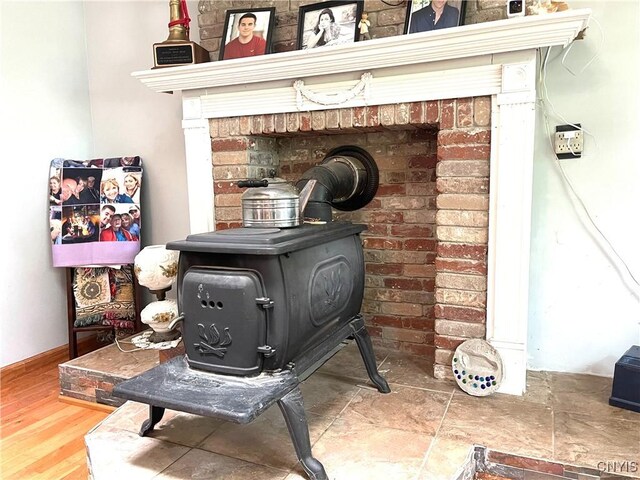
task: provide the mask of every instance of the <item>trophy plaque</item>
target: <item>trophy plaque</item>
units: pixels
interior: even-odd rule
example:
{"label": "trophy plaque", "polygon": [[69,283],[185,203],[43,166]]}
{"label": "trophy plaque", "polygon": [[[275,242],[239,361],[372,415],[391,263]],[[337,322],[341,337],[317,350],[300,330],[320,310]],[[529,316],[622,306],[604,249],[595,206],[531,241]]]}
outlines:
{"label": "trophy plaque", "polygon": [[189,24],[191,20],[188,15],[186,0],[170,0],[169,4],[170,10],[169,37],[163,42],[153,44],[154,60],[154,68],[158,68],[193,64],[207,62],[209,61],[209,54],[207,50],[189,39]]}

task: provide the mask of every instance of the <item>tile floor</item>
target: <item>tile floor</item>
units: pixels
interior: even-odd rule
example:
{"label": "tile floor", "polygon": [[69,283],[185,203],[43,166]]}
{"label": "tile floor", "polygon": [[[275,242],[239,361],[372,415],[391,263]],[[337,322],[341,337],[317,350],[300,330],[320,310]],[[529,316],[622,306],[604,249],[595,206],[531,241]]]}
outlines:
{"label": "tile floor", "polygon": [[[301,386],[308,418],[313,454],[323,464],[331,480],[430,480],[451,478],[464,463],[473,444],[508,453],[597,469],[605,465],[627,465],[623,475],[640,477],[640,414],[608,406],[612,379],[581,375],[529,372],[528,392],[523,398],[497,394],[482,398],[469,396],[450,383],[433,379],[427,374],[428,365],[419,359],[394,352],[376,351],[381,371],[392,387],[391,394],[381,394],[370,385],[356,346],[352,343],[337,354]],[[239,425],[177,412],[167,412],[150,437],[141,438],[136,434],[147,416],[148,406],[128,401],[86,436],[90,469],[94,480],[117,479],[276,479],[296,480],[307,479],[297,461],[284,421],[275,405],[249,425]]]}

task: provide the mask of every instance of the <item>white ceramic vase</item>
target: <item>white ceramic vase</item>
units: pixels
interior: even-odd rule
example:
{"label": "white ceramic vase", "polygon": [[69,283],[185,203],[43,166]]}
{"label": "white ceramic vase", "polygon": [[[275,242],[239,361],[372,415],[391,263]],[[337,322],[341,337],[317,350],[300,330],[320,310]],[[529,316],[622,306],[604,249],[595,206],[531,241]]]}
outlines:
{"label": "white ceramic vase", "polygon": [[177,277],[179,252],[172,250],[167,250],[164,245],[153,245],[146,247],[136,255],[134,262],[134,269],[138,282],[152,291],[159,291],[169,289]]}
{"label": "white ceramic vase", "polygon": [[169,332],[169,323],[178,316],[178,309],[176,301],[172,300],[163,300],[161,301],[155,301],[149,304],[142,310],[140,314],[142,322],[150,326],[155,332],[162,333]]}

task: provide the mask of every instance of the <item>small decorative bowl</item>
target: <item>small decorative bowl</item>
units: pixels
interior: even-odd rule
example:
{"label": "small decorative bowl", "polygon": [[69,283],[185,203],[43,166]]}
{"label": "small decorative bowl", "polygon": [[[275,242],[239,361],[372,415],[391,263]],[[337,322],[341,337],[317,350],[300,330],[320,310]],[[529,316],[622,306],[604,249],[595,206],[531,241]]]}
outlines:
{"label": "small decorative bowl", "polygon": [[503,364],[499,353],[486,340],[472,339],[464,342],[456,349],[452,361],[452,368],[455,380],[460,388],[465,392],[473,396],[487,396],[492,394],[500,387],[503,376]]}

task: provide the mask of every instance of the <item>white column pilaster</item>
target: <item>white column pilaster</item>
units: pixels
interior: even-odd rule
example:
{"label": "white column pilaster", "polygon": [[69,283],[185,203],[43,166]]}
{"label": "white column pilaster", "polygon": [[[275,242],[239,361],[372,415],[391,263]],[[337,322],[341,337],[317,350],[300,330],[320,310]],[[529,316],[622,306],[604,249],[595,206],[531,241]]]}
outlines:
{"label": "white column pilaster", "polygon": [[504,393],[522,395],[526,389],[528,301],[530,239],[535,117],[535,50],[531,50],[526,61],[503,65],[502,93],[492,96],[492,145],[490,182],[489,235],[487,301],[487,339],[499,352],[503,360],[505,376],[500,391]]}
{"label": "white column pilaster", "polygon": [[201,102],[199,92],[183,92],[183,119],[182,123],[185,139],[186,167],[188,190],[190,229],[191,234],[212,231],[215,226],[214,197],[212,175],[212,164],[211,143],[209,131],[209,121],[202,117]]}

